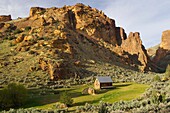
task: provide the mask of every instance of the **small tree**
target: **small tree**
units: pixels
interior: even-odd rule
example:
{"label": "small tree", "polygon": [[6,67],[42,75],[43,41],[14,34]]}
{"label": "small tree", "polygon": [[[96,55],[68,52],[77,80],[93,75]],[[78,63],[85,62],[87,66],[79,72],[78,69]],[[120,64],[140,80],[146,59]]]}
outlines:
{"label": "small tree", "polygon": [[2,90],[0,92],[0,108],[5,109],[14,108],[21,107],[19,106],[23,105],[27,98],[27,89],[22,85],[14,83],[12,83],[10,84]]}
{"label": "small tree", "polygon": [[73,100],[70,95],[67,91],[65,91],[61,93],[60,96],[60,102],[66,104],[67,106],[71,106],[73,104]]}

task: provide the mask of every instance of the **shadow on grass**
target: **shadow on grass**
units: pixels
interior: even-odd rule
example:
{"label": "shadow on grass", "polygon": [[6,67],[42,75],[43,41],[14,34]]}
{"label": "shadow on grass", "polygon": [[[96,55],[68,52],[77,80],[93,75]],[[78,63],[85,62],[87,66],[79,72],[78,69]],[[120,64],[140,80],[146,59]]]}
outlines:
{"label": "shadow on grass", "polygon": [[[59,93],[55,94],[50,91],[47,92],[47,94],[41,95],[40,96],[40,92],[43,90],[39,89],[33,89],[29,90],[29,96],[28,100],[24,106],[22,107],[27,108],[31,107],[42,106],[47,104],[56,103],[54,102],[59,102],[60,96],[60,94],[64,92],[64,91],[68,91],[70,96],[73,98],[75,98],[81,96],[86,96],[81,94],[83,93],[79,92],[72,92],[76,89],[72,88],[74,89],[59,90],[58,89]],[[55,91],[57,91],[56,89]]]}
{"label": "shadow on grass", "polygon": [[116,87],[116,88],[128,86],[133,85],[130,83],[124,83],[120,84],[116,84],[112,85]]}

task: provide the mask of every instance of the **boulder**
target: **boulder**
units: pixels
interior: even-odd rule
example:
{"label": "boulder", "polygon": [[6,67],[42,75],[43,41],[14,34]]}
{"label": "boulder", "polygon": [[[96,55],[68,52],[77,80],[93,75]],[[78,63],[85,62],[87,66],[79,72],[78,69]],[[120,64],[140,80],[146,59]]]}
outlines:
{"label": "boulder", "polygon": [[82,91],[82,94],[86,94],[95,95],[95,89],[90,87],[86,88]]}

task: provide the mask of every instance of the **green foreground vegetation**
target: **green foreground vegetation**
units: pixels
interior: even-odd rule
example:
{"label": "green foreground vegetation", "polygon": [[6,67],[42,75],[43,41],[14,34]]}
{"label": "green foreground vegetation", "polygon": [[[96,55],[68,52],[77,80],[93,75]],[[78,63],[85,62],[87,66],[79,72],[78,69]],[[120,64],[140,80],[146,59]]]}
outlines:
{"label": "green foreground vegetation", "polygon": [[[74,86],[70,88],[65,88],[57,89],[55,90],[56,94],[52,93],[49,93],[52,91],[48,90],[38,89],[33,89],[29,91],[30,95],[32,95],[30,98],[28,104],[24,106],[26,107],[31,107],[43,109],[55,109],[55,106],[58,101],[59,103],[59,93],[56,92],[58,92],[62,93],[63,91],[67,91],[71,96],[73,99],[73,104],[71,108],[69,109],[74,110],[76,106],[82,106],[86,103],[95,104],[99,103],[100,101],[112,103],[117,101],[124,100],[129,100],[137,98],[149,87],[148,85],[133,83],[114,83],[115,88],[113,89],[103,89],[99,91],[98,92],[97,90],[95,95],[84,95],[81,93],[83,89],[87,88],[88,87],[93,87],[90,85],[80,85]],[[44,94],[40,95],[40,92],[44,92]],[[46,91],[46,95],[45,93]]]}

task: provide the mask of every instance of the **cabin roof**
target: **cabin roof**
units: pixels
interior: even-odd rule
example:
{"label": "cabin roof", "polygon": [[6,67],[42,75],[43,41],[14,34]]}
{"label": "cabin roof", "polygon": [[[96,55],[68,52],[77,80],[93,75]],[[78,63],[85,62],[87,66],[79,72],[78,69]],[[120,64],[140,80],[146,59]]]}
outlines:
{"label": "cabin roof", "polygon": [[113,82],[110,76],[99,76],[95,78],[101,83],[108,83]]}

